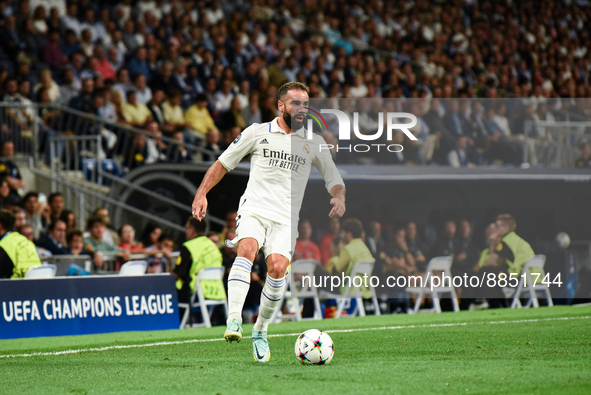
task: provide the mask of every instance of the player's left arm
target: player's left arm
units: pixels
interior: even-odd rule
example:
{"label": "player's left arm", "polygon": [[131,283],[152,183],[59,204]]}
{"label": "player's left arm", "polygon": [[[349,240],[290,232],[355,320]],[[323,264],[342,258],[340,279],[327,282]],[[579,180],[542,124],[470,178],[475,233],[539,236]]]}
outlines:
{"label": "player's left arm", "polygon": [[[346,211],[345,200],[345,186],[342,177],[341,177],[329,151],[327,150],[319,150],[314,159],[314,163],[323,177],[327,191],[331,194],[332,198],[330,202],[333,206],[333,207],[329,214],[330,217],[342,217]],[[314,136],[322,141],[318,145],[320,148],[325,142],[323,138],[319,136]]]}

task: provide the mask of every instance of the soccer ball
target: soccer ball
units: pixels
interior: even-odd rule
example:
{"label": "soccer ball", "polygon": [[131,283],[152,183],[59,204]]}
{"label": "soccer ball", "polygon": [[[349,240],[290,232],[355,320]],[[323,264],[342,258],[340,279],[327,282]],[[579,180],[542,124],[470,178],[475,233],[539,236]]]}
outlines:
{"label": "soccer ball", "polygon": [[564,249],[568,248],[571,242],[570,238],[568,234],[564,232],[559,232],[556,237],[556,241],[560,247]]}
{"label": "soccer ball", "polygon": [[314,329],[310,329],[301,334],[297,339],[295,343],[295,354],[297,359],[303,364],[311,364],[322,365],[330,363],[334,355],[334,345],[330,336],[326,333],[320,330]]}

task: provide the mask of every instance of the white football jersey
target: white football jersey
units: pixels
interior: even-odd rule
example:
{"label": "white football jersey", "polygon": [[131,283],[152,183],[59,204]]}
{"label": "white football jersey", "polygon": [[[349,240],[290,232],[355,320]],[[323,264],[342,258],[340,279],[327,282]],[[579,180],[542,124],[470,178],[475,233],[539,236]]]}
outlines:
{"label": "white football jersey", "polygon": [[325,180],[325,185],[328,192],[336,185],[345,185],[333,161],[329,150],[325,148],[321,151],[321,144],[326,144],[321,136],[314,134],[312,140],[306,139],[306,132],[304,128],[288,134],[280,128],[276,117],[272,122],[251,125],[241,133],[219,158],[222,165],[231,172],[246,155],[251,154],[251,165],[249,179],[245,192],[240,200],[239,211],[245,211],[282,224],[297,224],[305,190],[313,164],[315,165]]}

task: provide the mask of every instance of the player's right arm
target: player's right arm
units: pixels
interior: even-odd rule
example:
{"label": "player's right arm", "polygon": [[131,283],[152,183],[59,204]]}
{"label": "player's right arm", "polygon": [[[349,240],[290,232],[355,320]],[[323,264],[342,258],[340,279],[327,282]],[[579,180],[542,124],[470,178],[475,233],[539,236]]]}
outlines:
{"label": "player's right arm", "polygon": [[224,176],[228,170],[223,166],[218,159],[208,170],[197,191],[192,206],[193,217],[200,221],[206,216],[207,200],[206,195]]}
{"label": "player's right arm", "polygon": [[219,158],[209,169],[203,179],[200,186],[197,191],[192,206],[192,213],[195,218],[200,221],[206,216],[207,200],[206,195],[224,176],[229,171],[233,170],[244,157],[252,152],[255,144],[255,124],[245,129],[222,154]]}

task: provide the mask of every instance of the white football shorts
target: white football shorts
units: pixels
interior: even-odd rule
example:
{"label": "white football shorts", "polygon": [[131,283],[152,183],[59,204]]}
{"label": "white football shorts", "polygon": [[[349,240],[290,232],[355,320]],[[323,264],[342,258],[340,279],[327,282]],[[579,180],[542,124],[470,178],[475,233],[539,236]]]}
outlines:
{"label": "white football shorts", "polygon": [[297,227],[290,224],[283,224],[266,219],[249,212],[239,212],[237,217],[236,238],[232,240],[226,240],[226,245],[233,248],[237,248],[239,240],[246,238],[254,238],[258,243],[259,250],[262,250],[266,259],[271,254],[280,254],[286,257],[291,262],[298,234]]}

